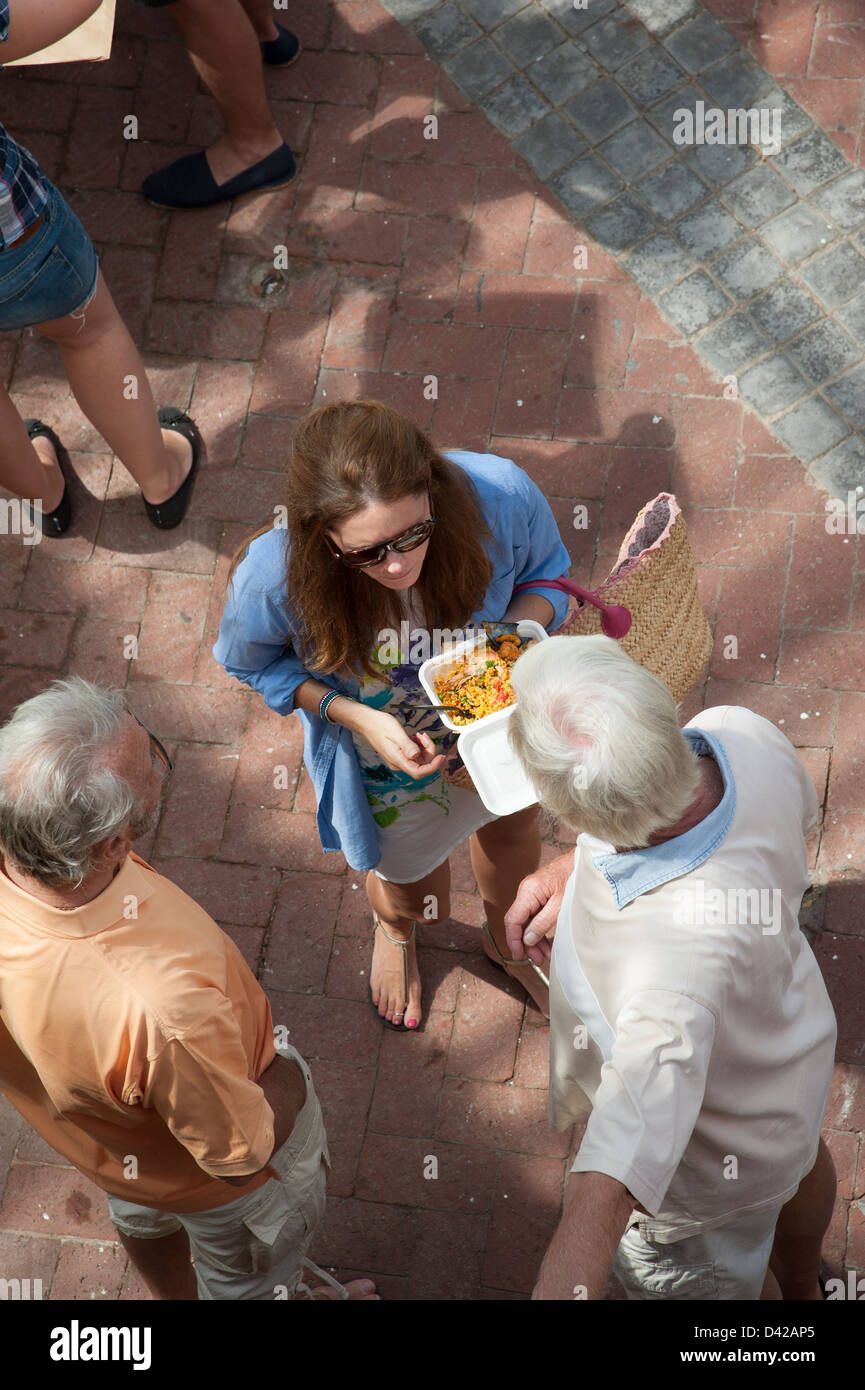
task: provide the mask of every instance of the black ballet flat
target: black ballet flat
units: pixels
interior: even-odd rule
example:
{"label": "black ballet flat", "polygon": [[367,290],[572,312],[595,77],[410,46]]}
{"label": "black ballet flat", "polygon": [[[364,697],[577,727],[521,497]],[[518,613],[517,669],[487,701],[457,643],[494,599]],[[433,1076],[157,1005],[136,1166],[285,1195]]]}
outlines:
{"label": "black ballet flat", "polygon": [[160,529],[171,529],[179,525],[185,515],[191,495],[194,480],[201,456],[203,442],[196,425],[186,413],[174,407],[163,407],[158,410],[158,420],[161,428],[175,431],[188,440],[192,447],[192,464],[186,479],[172,496],[160,504],[152,504],[143,499],[147,516],[153,525]]}
{"label": "black ballet flat", "polygon": [[35,418],[26,418],[24,422],[29,438],[46,437],[53,445],[61,471],[64,477],[64,490],[59,504],[50,512],[42,511],[36,512],[28,505],[27,509],[31,521],[34,525],[39,524],[42,536],[54,538],[62,536],[69,528],[72,518],[71,504],[69,495],[68,472],[71,466],[67,450],[54,431],[40,420]]}

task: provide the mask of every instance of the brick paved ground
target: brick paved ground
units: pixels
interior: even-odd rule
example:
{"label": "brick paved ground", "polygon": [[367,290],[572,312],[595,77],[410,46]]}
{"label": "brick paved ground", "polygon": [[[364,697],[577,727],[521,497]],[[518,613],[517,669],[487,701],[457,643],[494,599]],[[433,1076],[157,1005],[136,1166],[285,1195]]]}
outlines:
{"label": "brick paved ground", "polygon": [[[478,104],[595,240],[615,257],[710,366],[729,375],[741,395],[826,487],[844,489],[865,479],[865,178],[777,80],[797,59],[786,49],[772,49],[761,23],[747,33],[764,66],[697,0],[539,0],[384,0],[390,12],[407,23],[468,97]],[[812,103],[826,80],[821,29],[804,88]],[[759,126],[762,149],[729,128],[751,108]],[[699,111],[707,121],[705,143],[700,118],[691,137],[679,127],[680,115]],[[722,143],[708,125],[711,112],[729,127]],[[828,31],[827,43],[856,43]]]}
{"label": "brick paved ground", "polygon": [[[684,506],[717,645],[705,682],[685,703],[683,719],[709,703],[741,702],[777,721],[797,746],[825,809],[810,846],[815,885],[805,919],[839,1016],[839,1052],[826,1130],[839,1172],[839,1199],[825,1254],[836,1269],[865,1266],[865,1093],[862,986],[865,837],[865,579],[858,537],[826,535],[824,493],[745,402],[724,398],[721,378],[566,208],[412,36],[373,0],[299,6],[289,17],[307,50],[294,68],[267,78],[280,124],[299,156],[300,176],[290,189],[208,212],[171,214],[147,206],[135,191],[144,173],[215,134],[214,103],[199,90],[168,20],[120,1],[116,50],[109,64],[2,75],[0,114],[38,155],[97,239],[107,277],[148,360],[158,401],[191,408],[208,438],[209,452],[185,526],[166,539],[148,527],[129,479],[70,401],[54,351],[29,334],[0,337],[0,368],[21,411],[50,419],[74,452],[78,524],[69,538],[29,550],[3,537],[0,573],[0,717],[56,676],[74,672],[127,687],[132,707],[164,740],[177,761],[157,835],[141,852],[200,901],[239,943],[271,996],[274,1016],[312,1063],[336,1159],[328,1215],[315,1254],[345,1275],[374,1272],[388,1297],[525,1298],[557,1216],[571,1137],[546,1128],[546,1030],[479,952],[480,906],[464,851],[454,856],[454,920],[420,932],[427,1022],[413,1038],[382,1032],[365,1002],[370,933],[361,879],[318,845],[297,728],[227,679],[211,658],[228,557],[279,498],[292,422],[321,400],[373,395],[411,413],[443,445],[489,448],[523,465],[550,496],[578,577],[601,579],[636,508],[662,487],[674,489]],[[146,1298],[113,1237],[102,1195],[35,1137],[0,1098],[0,1263],[11,1276],[41,1278],[51,1298]],[[779,5],[717,0],[709,6],[852,159],[861,163],[865,28],[856,0]],[[280,243],[291,255],[285,287],[265,298],[255,293]],[[119,138],[125,114],[139,115],[139,141]],[[574,503],[589,507],[588,530],[571,528]],[[423,116],[438,114],[438,140],[423,140]],[[289,789],[273,790],[274,764],[289,767]],[[438,401],[424,400],[424,374],[438,376]],[[138,660],[124,660],[123,637],[140,637]],[[439,1158],[439,1180],[422,1179],[427,1154]],[[575,243],[588,245],[587,269],[574,272]],[[738,637],[738,658],[724,659],[725,636]],[[555,827],[548,825],[545,854],[556,855]]]}

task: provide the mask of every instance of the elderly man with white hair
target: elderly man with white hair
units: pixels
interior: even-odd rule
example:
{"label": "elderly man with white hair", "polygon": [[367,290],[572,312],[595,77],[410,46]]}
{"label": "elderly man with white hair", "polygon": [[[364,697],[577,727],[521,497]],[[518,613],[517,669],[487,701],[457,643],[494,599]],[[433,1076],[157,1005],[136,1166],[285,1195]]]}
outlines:
{"label": "elderly man with white hair", "polygon": [[820,1135],[834,1061],[836,1021],[816,959],[798,925],[800,900],[809,883],[805,837],[817,819],[817,796],[794,748],[773,724],[741,706],[705,709],[680,730],[675,702],[663,682],[636,664],[609,637],[557,637],[536,645],[515,664],[511,741],[544,806],[579,834],[575,850],[524,880],[505,920],[511,953],[550,967],[551,1049],[550,1120],[556,1130],[589,1116],[570,1178],[561,1222],[544,1259],[533,1297],[540,1299],[602,1298],[613,1268],[631,1299],[819,1299],[820,1244],[831,1217],[836,1185],[833,1164]]}
{"label": "elderly man with white hair", "polygon": [[[108,1194],[109,1213],[134,1264],[156,1299],[263,1300],[315,1297],[378,1300],[371,1280],[355,1280],[344,1288],[307,1260],[307,1248],[324,1211],[328,1153],[321,1111],[306,1063],[293,1046],[276,1047],[269,1001],[234,943],[196,902],[133,852],[132,843],[156,825],[164,784],[173,767],[165,748],[126,707],[123,694],[76,678],[60,681],[19,706],[0,731],[0,1089],[44,1139]],[[312,1290],[303,1280],[307,1268],[326,1281]]]}

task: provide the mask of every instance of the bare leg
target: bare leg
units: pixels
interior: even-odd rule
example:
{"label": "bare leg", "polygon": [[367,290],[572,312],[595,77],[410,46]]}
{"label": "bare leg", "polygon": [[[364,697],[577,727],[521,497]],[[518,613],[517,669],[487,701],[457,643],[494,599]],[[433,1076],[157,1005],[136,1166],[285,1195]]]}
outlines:
{"label": "bare leg", "polygon": [[[141,1239],[130,1237],[118,1231],[118,1238],[128,1253],[132,1263],[157,1301],[198,1301],[197,1284],[193,1266],[190,1261],[190,1248],[186,1230],[156,1239]],[[357,1301],[380,1301],[373,1280],[357,1279],[346,1284],[350,1299]],[[313,1289],[314,1299],[335,1299],[339,1296],[325,1284]]]}
{"label": "bare leg", "polygon": [[273,0],[241,0],[254,29],[259,42],[267,42],[275,40],[278,36],[278,32],[274,19]]}
{"label": "bare leg", "polygon": [[834,1163],[826,1145],[821,1138],[817,1159],[811,1171],[801,1183],[797,1192],[783,1207],[778,1219],[769,1269],[776,1275],[784,1300],[817,1301],[823,1299],[818,1281],[822,1243],[832,1217],[837,1186]]}
{"label": "bare leg", "polygon": [[0,383],[0,485],[18,496],[38,503],[42,510],[51,511],[60,504],[65,481],[57,464],[53,447],[46,438],[30,441],[22,420],[4,387]]}
{"label": "bare leg", "polygon": [[[192,61],[200,77],[219,105],[226,127],[225,134],[207,150],[207,159],[216,184],[225,183],[278,149],[283,142],[270,110],[265,89],[259,38],[246,10],[238,0],[225,0],[217,6],[210,0],[177,0],[167,8],[180,28]],[[254,6],[258,22],[263,27],[260,0]]]}
{"label": "bare leg", "polygon": [[167,1236],[154,1239],[142,1239],[131,1237],[118,1231],[119,1240],[128,1253],[132,1262],[156,1300],[198,1301],[197,1283],[193,1267],[190,1261],[190,1247],[186,1231],[182,1230]]}
{"label": "bare leg", "polygon": [[[542,857],[537,805],[489,823],[470,838],[470,850],[472,866],[484,903],[489,931],[501,956],[511,958],[506,938],[503,916],[513,903],[521,880],[536,870]],[[549,1014],[548,990],[530,966],[520,967],[519,980],[544,1013]]]}
{"label": "bare leg", "polygon": [[771,1268],[767,1268],[763,1286],[760,1296],[760,1301],[780,1301],[783,1297],[780,1288]]}
{"label": "bare leg", "polygon": [[141,357],[101,276],[95,296],[83,312],[36,326],[41,334],[58,344],[68,381],[83,412],[132,474],[147,501],[157,504],[170,498],[188,474],[192,456],[190,443],[174,431],[160,431],[154,402]]}
{"label": "bare leg", "polygon": [[410,940],[405,952],[408,984],[408,1001],[404,999],[402,966],[403,960],[402,948],[389,942],[381,930],[376,930],[370,976],[372,997],[381,1016],[391,1021],[408,1023],[413,1019],[419,1024],[421,1017],[421,987],[416,954],[416,939],[411,930],[417,920],[440,921],[449,917],[450,868],[446,862],[417,883],[397,884],[385,882],[369,870],[366,884],[369,901],[388,936],[401,940]]}

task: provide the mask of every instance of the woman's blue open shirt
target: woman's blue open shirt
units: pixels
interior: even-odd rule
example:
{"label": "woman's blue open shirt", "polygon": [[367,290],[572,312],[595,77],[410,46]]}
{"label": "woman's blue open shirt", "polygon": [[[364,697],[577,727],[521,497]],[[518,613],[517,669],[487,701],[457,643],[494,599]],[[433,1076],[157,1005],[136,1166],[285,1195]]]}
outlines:
{"label": "woman's blue open shirt", "polygon": [[[286,530],[275,528],[253,542],[234,575],[213,654],[228,674],[261,693],[267,705],[282,715],[293,711],[296,688],[311,676],[356,699],[360,683],[310,673],[294,653],[290,614],[286,601]],[[445,454],[471,477],[479,495],[481,508],[495,540],[487,550],[495,571],[481,607],[467,622],[500,621],[510,604],[515,584],[539,578],[555,578],[568,572],[570,561],[548,502],[534,482],[515,463],[490,454],[456,451]],[[317,803],[317,826],[324,851],[342,850],[350,866],[359,871],[374,868],[381,856],[376,829],[365,795],[351,733],[343,727],[297,709],[304,733],[304,762],[312,782]],[[568,598],[556,589],[537,589],[555,608],[549,630],[559,627],[567,614]]]}

